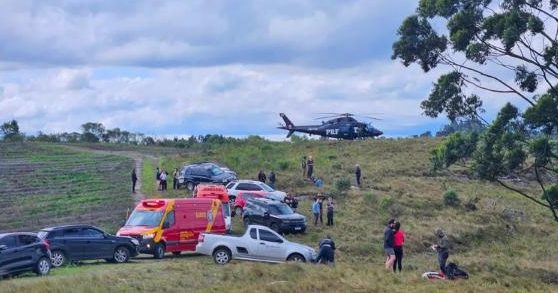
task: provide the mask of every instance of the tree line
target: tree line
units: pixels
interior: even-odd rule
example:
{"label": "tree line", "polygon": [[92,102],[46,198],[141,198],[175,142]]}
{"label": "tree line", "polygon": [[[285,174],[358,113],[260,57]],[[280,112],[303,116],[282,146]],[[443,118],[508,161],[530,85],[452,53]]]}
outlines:
{"label": "tree line", "polygon": [[[239,139],[220,135],[212,134],[193,136],[186,138],[157,138],[139,133],[130,132],[119,128],[107,129],[102,123],[94,122],[88,122],[81,125],[81,132],[66,132],[50,134],[40,132],[36,135],[27,135],[20,131],[18,122],[15,119],[2,124],[0,127],[0,134],[3,141],[10,142],[32,141],[40,142],[63,143],[104,143],[172,147],[183,148],[191,147],[197,144],[225,144],[239,141]],[[253,136],[247,139],[261,139],[260,137]]]}

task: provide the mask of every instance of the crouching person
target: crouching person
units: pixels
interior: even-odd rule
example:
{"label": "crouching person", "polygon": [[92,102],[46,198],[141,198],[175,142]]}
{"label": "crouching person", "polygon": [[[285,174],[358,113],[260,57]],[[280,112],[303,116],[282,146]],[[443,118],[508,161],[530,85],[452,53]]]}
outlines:
{"label": "crouching person", "polygon": [[334,242],[328,234],[325,239],[322,239],[319,243],[319,253],[315,263],[329,264],[334,265],[334,261],[335,256],[334,255],[336,247]]}

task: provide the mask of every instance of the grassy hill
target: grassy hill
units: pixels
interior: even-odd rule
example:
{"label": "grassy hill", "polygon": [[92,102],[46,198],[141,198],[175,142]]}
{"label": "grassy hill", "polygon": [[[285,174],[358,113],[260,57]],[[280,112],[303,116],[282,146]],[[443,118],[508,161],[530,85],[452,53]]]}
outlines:
{"label": "grassy hill", "polygon": [[[129,175],[133,165],[133,161],[125,157],[78,151],[57,145],[27,143],[0,143],[0,196],[2,203],[0,210],[0,231],[23,230],[36,230],[46,226],[67,223],[89,223],[106,227],[116,227],[116,223],[122,222],[125,216],[125,210],[133,204],[129,192]],[[107,212],[108,208],[117,212],[113,213]]]}
{"label": "grassy hill", "polygon": [[[463,292],[556,291],[558,283],[557,243],[558,237],[556,227],[544,210],[532,205],[508,190],[492,184],[470,180],[465,176],[430,176],[429,171],[429,151],[439,142],[433,139],[382,140],[349,142],[341,141],[300,141],[293,143],[269,142],[253,138],[246,141],[191,150],[159,153],[151,148],[133,147],[135,151],[157,156],[158,160],[144,160],[142,190],[149,197],[175,197],[188,195],[184,190],[162,193],[155,190],[153,177],[156,164],[170,171],[186,162],[213,160],[229,165],[243,178],[254,178],[259,170],[276,170],[279,188],[301,194],[314,194],[319,191],[332,194],[338,202],[335,227],[311,226],[305,235],[288,235],[289,239],[313,246],[326,234],[331,234],[339,247],[336,256],[337,264],[334,268],[305,264],[274,265],[236,262],[224,267],[214,265],[209,257],[188,255],[157,261],[146,258],[124,265],[112,265],[96,262],[55,270],[48,278],[20,278],[0,283],[0,289],[16,292],[33,290],[57,292],[70,288],[84,292],[127,291],[145,290],[176,292],[187,290],[214,291],[230,290],[234,292],[249,291],[297,292],[385,291],[406,292],[458,291]],[[436,257],[428,248],[435,240],[433,232],[436,227],[443,227],[448,233],[453,244],[451,260],[463,266],[471,273],[471,280],[452,282],[430,282],[420,279],[422,272],[437,269]],[[383,269],[382,229],[389,216],[398,218],[407,234],[403,274],[397,275]],[[303,155],[314,155],[316,175],[324,179],[325,185],[320,191],[301,178],[300,161]],[[334,181],[347,177],[354,184],[353,169],[355,163],[360,163],[365,180],[362,189],[353,188],[344,194],[333,189]],[[444,205],[443,193],[454,189],[461,201],[460,206],[452,207]],[[310,200],[302,200],[299,211],[310,217]],[[240,222],[234,218],[234,232],[242,233]],[[126,186],[128,171],[121,184]]]}

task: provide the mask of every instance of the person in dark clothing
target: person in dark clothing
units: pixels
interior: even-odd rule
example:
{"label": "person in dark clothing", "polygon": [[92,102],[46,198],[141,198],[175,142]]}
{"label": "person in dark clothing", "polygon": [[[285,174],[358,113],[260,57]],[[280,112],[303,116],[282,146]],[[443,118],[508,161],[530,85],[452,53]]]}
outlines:
{"label": "person in dark clothing", "polygon": [[320,193],[318,196],[319,200],[319,220],[321,225],[323,225],[323,198]]}
{"label": "person in dark clothing", "polygon": [[309,156],[307,162],[306,161],[307,174],[307,178],[311,178],[313,174],[314,161],[312,157],[313,156]]}
{"label": "person in dark clothing", "polygon": [[391,269],[395,260],[394,243],[394,231],[393,231],[395,219],[390,219],[387,225],[384,230],[384,250],[386,255],[386,259],[385,264],[386,269]]}
{"label": "person in dark clothing", "polygon": [[160,190],[161,185],[161,181],[160,178],[161,172],[159,167],[157,167],[156,172],[156,186],[157,190]]}
{"label": "person in dark clothing", "polygon": [[272,170],[269,175],[269,186],[274,189],[275,189],[276,175],[273,170]]}
{"label": "person in dark clothing", "polygon": [[361,169],[359,165],[360,164],[356,164],[355,169],[356,182],[358,187],[360,188],[361,186]]}
{"label": "person in dark clothing", "polygon": [[333,266],[335,259],[335,255],[334,257],[336,247],[334,242],[328,234],[325,239],[322,239],[319,243],[319,248],[320,248],[318,256],[316,260],[317,263],[326,264],[332,264]]}
{"label": "person in dark clothing", "polygon": [[265,183],[267,178],[266,177],[265,172],[264,174],[263,170],[260,170],[258,174],[258,181],[260,181],[264,183]]}
{"label": "person in dark clothing", "polygon": [[173,188],[174,190],[178,189],[178,180],[179,172],[178,168],[175,168],[174,172],[173,170]]}
{"label": "person in dark clothing", "polygon": [[395,261],[393,264],[393,270],[395,273],[398,266],[399,272],[401,272],[402,268],[403,249],[403,245],[405,240],[405,235],[404,231],[400,229],[401,224],[399,223],[401,222],[395,222],[394,227],[394,245]]}
{"label": "person in dark clothing", "polygon": [[131,175],[132,185],[132,193],[135,193],[135,189],[138,177],[137,179],[137,177],[135,167],[132,171]]}
{"label": "person in dark clothing", "polygon": [[329,226],[333,226],[333,221],[334,207],[335,209],[334,203],[331,197],[329,197],[327,204],[327,225]]}
{"label": "person in dark clothing", "polygon": [[440,228],[435,229],[435,234],[438,239],[437,244],[433,245],[432,249],[436,251],[439,265],[441,271],[444,275],[445,277],[446,271],[446,263],[449,256],[449,240],[447,236],[443,230]]}
{"label": "person in dark clothing", "polygon": [[301,163],[302,171],[303,179],[306,175],[307,173],[307,169],[306,160],[307,162],[306,156],[303,156],[302,162]]}

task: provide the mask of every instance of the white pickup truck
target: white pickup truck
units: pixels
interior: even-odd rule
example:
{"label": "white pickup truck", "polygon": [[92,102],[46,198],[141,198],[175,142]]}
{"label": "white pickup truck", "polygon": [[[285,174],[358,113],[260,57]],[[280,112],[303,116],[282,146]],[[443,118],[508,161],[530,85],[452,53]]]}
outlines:
{"label": "white pickup truck", "polygon": [[298,262],[314,261],[317,256],[316,250],[308,246],[288,241],[274,231],[267,227],[258,225],[249,225],[245,234],[241,236],[220,235],[207,233],[203,233],[199,235],[196,251],[198,253],[211,256],[214,258],[215,263],[223,265],[227,263],[232,259],[236,259],[256,261],[271,262],[300,261]]}

